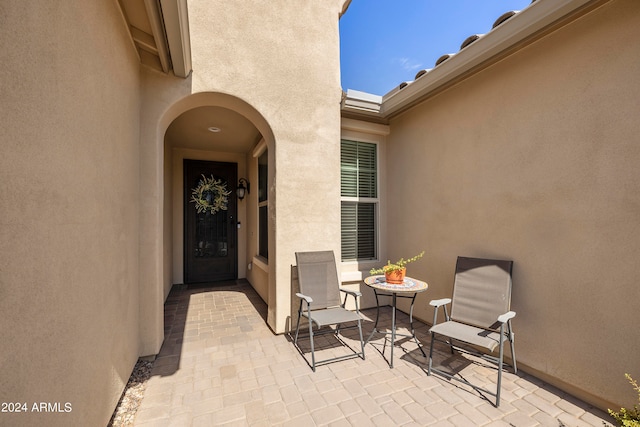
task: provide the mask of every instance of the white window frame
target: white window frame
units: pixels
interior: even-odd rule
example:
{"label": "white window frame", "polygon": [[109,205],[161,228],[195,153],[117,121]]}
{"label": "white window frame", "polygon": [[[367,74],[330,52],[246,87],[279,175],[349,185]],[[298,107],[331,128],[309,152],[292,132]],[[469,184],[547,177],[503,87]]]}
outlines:
{"label": "white window frame", "polygon": [[376,236],[377,258],[373,260],[347,261],[341,262],[341,278],[342,282],[359,281],[370,275],[369,270],[374,267],[379,267],[382,260],[387,260],[386,241],[386,207],[385,164],[386,138],[389,134],[389,126],[380,124],[370,123],[352,119],[342,118],[341,139],[376,144],[377,168],[377,198],[367,198],[341,197],[341,201],[358,201],[363,202],[372,201],[377,203],[376,216]]}
{"label": "white window frame", "polygon": [[375,146],[376,168],[376,184],[376,197],[342,196],[341,194],[341,202],[351,202],[359,204],[374,204],[374,257],[371,259],[361,259],[342,261],[343,262],[356,262],[360,263],[374,261],[379,259],[380,240],[379,236],[380,220],[379,222],[380,200],[380,181],[379,177],[380,171],[379,165],[380,151],[379,143],[375,142],[361,140],[362,138],[357,139],[353,138],[341,138],[341,146],[343,141],[348,141],[358,143],[372,144]]}
{"label": "white window frame", "polygon": [[[259,194],[256,198],[257,204],[255,211],[256,219],[256,233],[255,240],[257,253],[253,258],[253,263],[266,272],[268,272],[268,259],[260,254],[260,238],[261,234],[260,223],[260,207],[266,207],[268,213],[269,200],[268,193],[266,196],[266,200],[260,201]],[[253,150],[252,155],[256,160],[256,187],[255,191],[259,193],[260,189],[260,185],[259,160],[260,156],[266,152],[268,153],[268,146],[265,140],[263,138]],[[267,168],[270,168],[269,160],[267,155]],[[267,189],[269,188],[268,181],[269,177],[267,173]],[[269,245],[268,239],[269,238],[267,233],[267,245]]]}

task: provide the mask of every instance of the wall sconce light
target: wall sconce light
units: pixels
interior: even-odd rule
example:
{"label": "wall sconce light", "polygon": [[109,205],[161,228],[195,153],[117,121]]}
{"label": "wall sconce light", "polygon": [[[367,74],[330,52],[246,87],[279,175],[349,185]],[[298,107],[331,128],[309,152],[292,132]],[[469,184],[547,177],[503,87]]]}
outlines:
{"label": "wall sconce light", "polygon": [[[239,181],[237,189],[237,196],[239,200],[243,200],[245,196],[245,194],[249,194],[250,192],[250,183],[244,178],[240,178]],[[246,188],[245,186],[246,183]]]}

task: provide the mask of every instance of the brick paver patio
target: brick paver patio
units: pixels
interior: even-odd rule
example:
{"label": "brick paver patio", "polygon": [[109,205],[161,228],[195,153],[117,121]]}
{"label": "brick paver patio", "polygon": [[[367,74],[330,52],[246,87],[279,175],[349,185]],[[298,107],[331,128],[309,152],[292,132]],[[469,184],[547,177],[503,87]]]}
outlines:
{"label": "brick paver patio", "polygon": [[[379,336],[366,346],[366,360],[357,358],[318,367],[315,374],[287,335],[274,335],[266,324],[267,306],[245,280],[215,286],[184,289],[174,288],[165,305],[165,342],[158,356],[135,422],[136,426],[425,426],[595,426],[610,425],[608,415],[522,372],[504,374],[501,406],[495,409],[492,399],[460,383],[426,375],[426,360],[412,340],[401,341],[394,353],[394,368],[390,369],[387,361],[389,350],[382,355],[384,338]],[[438,358],[458,368],[469,381],[491,387],[495,379],[495,372],[473,361],[441,351]],[[319,357],[344,354],[347,350],[330,335],[316,341],[318,347],[324,347]],[[426,325],[416,321],[416,332],[420,342],[428,344]],[[389,325],[390,308],[383,307],[381,325]],[[399,314],[399,326],[407,328],[408,316]],[[363,311],[369,320],[374,320],[375,308]],[[364,327],[365,336],[373,327],[373,321],[365,321]],[[358,346],[357,341],[345,339],[348,344]]]}

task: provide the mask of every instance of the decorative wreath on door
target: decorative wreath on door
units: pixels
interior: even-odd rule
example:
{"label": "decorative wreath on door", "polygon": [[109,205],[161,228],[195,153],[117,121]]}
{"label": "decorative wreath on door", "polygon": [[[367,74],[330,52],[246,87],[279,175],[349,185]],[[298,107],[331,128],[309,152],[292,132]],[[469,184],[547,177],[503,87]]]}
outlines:
{"label": "decorative wreath on door", "polygon": [[214,214],[221,210],[227,210],[228,198],[232,191],[227,191],[226,184],[212,176],[208,178],[203,174],[199,183],[192,191],[191,202],[195,203],[195,207],[198,213],[209,213]]}

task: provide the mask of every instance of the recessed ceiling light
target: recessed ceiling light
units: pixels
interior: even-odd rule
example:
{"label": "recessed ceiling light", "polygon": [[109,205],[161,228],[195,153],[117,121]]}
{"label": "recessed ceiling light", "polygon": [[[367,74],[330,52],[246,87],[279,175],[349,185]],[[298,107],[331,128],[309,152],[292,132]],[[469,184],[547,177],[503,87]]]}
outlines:
{"label": "recessed ceiling light", "polygon": [[208,131],[215,133],[220,132],[221,130],[220,128],[213,126],[212,126],[208,128]]}

